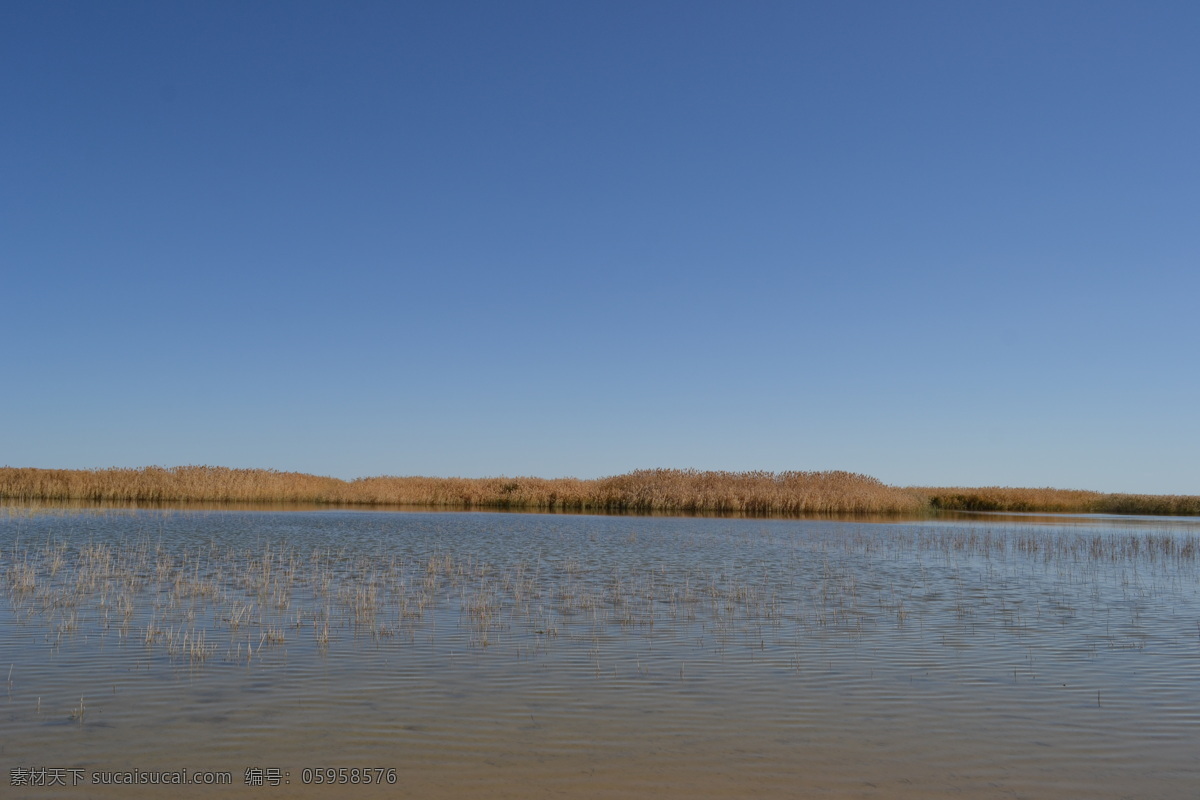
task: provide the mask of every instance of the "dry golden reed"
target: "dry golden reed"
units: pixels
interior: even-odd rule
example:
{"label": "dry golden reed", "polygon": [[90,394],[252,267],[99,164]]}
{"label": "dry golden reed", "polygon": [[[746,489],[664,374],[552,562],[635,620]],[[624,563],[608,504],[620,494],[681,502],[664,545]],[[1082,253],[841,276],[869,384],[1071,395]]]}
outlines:
{"label": "dry golden reed", "polygon": [[1116,494],[1056,489],[891,487],[870,476],[840,471],[808,472],[741,472],[653,469],[595,479],[516,477],[473,478],[371,477],[349,481],[301,473],[199,466],[64,470],[0,467],[0,497],[23,502],[56,501],[112,502],[305,503],[335,505],[381,505],[620,512],[777,514],[912,514],[935,510],[1068,512],[1200,515],[1200,497]]}
{"label": "dry golden reed", "polygon": [[944,510],[1128,514],[1187,516],[1200,514],[1200,495],[1156,495],[1115,493],[1047,488],[1014,488],[1010,487],[948,488],[910,487],[909,491],[914,492],[926,498],[931,508]]}
{"label": "dry golden reed", "polygon": [[846,472],[711,472],[665,469],[644,470],[598,479],[511,477],[483,478],[373,477],[348,481],[299,473],[200,466],[150,467],[139,469],[63,470],[0,467],[0,497],[23,501],[305,503],[348,505],[405,505],[465,508],[495,508],[686,513],[705,512],[760,514],[920,512],[929,503],[911,491],[890,487],[873,478]]}

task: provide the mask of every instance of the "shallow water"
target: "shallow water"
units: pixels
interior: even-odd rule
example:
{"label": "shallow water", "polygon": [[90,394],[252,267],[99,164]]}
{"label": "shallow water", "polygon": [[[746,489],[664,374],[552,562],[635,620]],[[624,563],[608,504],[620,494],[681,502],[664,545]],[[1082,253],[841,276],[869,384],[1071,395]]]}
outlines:
{"label": "shallow water", "polygon": [[[11,515],[0,520],[0,754],[7,797],[217,797],[230,790],[212,786],[98,785],[99,772],[226,771],[237,790],[280,796],[877,797],[1081,797],[1196,798],[1200,777],[1200,525],[1197,521],[1017,518],[879,523],[461,513],[162,511]],[[351,786],[316,785],[317,769],[344,767]],[[259,776],[282,785],[249,788]],[[58,778],[68,786],[21,785]]]}

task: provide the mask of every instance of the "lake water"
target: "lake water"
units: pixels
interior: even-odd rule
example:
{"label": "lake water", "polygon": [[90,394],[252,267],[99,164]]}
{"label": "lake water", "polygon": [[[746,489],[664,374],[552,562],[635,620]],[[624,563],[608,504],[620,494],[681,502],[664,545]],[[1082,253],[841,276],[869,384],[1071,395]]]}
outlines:
{"label": "lake water", "polygon": [[[11,509],[0,520],[0,760],[6,797],[470,797],[1199,798],[1200,788],[1200,520],[1006,517],[900,522],[863,522],[468,513],[176,511],[108,511],[23,514]],[[103,784],[186,770],[187,779],[230,780],[230,787]]]}

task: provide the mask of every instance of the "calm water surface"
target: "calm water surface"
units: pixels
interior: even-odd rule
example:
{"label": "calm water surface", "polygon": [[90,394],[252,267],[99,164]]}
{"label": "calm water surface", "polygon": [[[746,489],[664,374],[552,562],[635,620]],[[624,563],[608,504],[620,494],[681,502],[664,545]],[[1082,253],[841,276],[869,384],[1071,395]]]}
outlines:
{"label": "calm water surface", "polygon": [[[0,519],[0,758],[6,797],[540,797],[979,797],[1200,798],[1200,521],[1013,517],[891,523],[459,513],[123,511],[22,514],[11,510]],[[233,787],[98,786],[96,772],[154,771],[229,772]],[[361,783],[331,789],[308,770],[344,768]],[[21,785],[44,768],[68,786]]]}

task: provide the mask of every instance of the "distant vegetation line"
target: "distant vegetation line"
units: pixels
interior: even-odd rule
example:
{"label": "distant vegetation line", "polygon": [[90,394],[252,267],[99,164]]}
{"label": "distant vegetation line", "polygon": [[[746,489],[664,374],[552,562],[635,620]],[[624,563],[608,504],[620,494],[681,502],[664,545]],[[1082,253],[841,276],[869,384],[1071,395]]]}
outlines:
{"label": "distant vegetation line", "polygon": [[1052,489],[891,487],[870,476],[840,471],[804,472],[737,472],[655,469],[596,479],[373,477],[349,481],[300,473],[201,466],[66,470],[0,467],[0,498],[22,501],[305,503],[340,505],[402,505],[459,508],[534,509],[588,511],[701,512],[763,514],[829,514],[914,513],[937,510],[1080,512],[1171,515],[1200,515],[1200,496],[1140,495]]}
{"label": "distant vegetation line", "polygon": [[1059,512],[1183,516],[1200,515],[1200,495],[1158,495],[1096,492],[1092,491],[1041,488],[982,487],[978,488],[922,487],[911,487],[910,490],[924,496],[932,509],[975,511]]}

